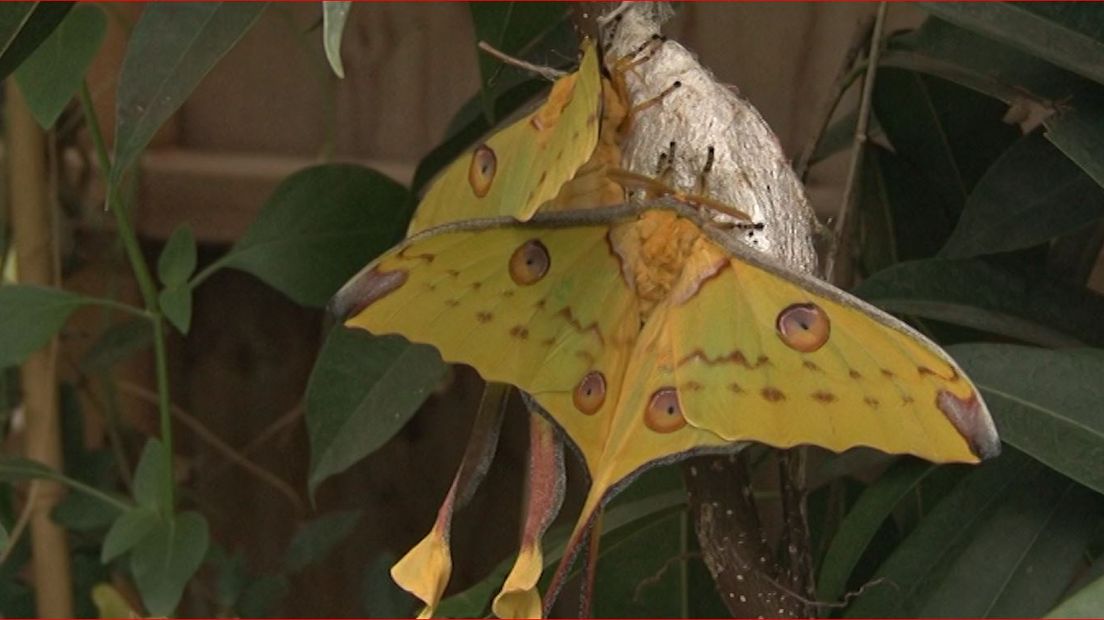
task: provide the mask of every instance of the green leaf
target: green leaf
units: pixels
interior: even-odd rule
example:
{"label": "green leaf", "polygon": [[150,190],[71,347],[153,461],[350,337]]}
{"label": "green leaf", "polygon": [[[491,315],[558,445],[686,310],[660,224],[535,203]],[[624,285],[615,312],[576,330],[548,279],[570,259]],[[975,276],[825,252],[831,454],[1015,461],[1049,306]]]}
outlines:
{"label": "green leaf", "polygon": [[6,527],[0,522],[0,553],[6,554],[11,541],[10,539],[10,535]]}
{"label": "green leaf", "polygon": [[157,526],[131,551],[131,572],[146,609],[152,616],[172,616],[180,600],[184,588],[201,564],[206,554],[209,541],[208,525],[204,517],[197,512],[183,512],[169,519],[159,521]]}
{"label": "green leaf", "polygon": [[916,492],[920,484],[935,468],[933,464],[906,458],[896,464],[865,490],[839,525],[820,567],[817,586],[817,600],[831,602],[839,601],[845,592],[849,580],[857,564],[882,525],[903,499]]}
{"label": "green leaf", "polygon": [[1025,248],[1075,230],[1104,216],[1104,190],[1039,133],[1026,136],[1001,157],[988,171],[970,196],[960,221],[941,253],[944,258],[962,258]]}
{"label": "green leaf", "polygon": [[192,314],[192,287],[186,284],[163,289],[159,294],[159,305],[166,318],[183,334],[187,334],[190,327],[190,322]]}
{"label": "green leaf", "polygon": [[1104,401],[1104,351],[1097,349],[1049,350],[1006,344],[953,345],[947,349],[981,390],[994,416],[1003,441],[1029,454],[1069,477],[1104,494],[1104,470],[1099,466],[1104,460],[1104,415],[1099,404]]}
{"label": "green leaf", "polygon": [[339,1],[327,0],[322,2],[323,10],[323,43],[326,57],[334,73],[340,78],[344,78],[344,71],[340,51],[343,32],[352,3],[348,1]]}
{"label": "green leaf", "polygon": [[85,303],[80,296],[60,289],[26,285],[0,285],[0,368],[21,363],[32,353],[46,344],[61,328],[71,313]]}
{"label": "green leaf", "polygon": [[150,346],[153,339],[153,331],[150,321],[143,319],[133,319],[113,324],[98,337],[81,360],[80,367],[85,373],[94,373],[106,370],[133,354]]}
{"label": "green leaf", "polygon": [[1044,123],[1046,127],[1046,137],[1100,186],[1104,186],[1104,98],[1098,96],[1090,98],[1086,96],[1079,99],[1076,107],[1065,110],[1061,114],[1047,119]]}
{"label": "green leaf", "polygon": [[186,224],[177,228],[166,243],[158,259],[158,275],[163,285],[167,287],[179,286],[186,283],[195,270],[197,261],[197,251],[195,239],[190,227]]}
{"label": "green leaf", "polygon": [[288,578],[281,574],[270,574],[260,576],[248,585],[237,602],[236,611],[244,618],[254,618],[271,617],[274,610],[285,597],[290,589],[290,584]]}
{"label": "green leaf", "polygon": [[64,528],[77,531],[95,531],[112,525],[123,512],[117,506],[103,502],[97,498],[81,493],[68,493],[54,509],[52,513],[53,520]]}
{"label": "green leaf", "polygon": [[1104,316],[1104,297],[1086,289],[1065,284],[1044,273],[1017,273],[981,259],[952,260],[930,259],[898,264],[875,274],[857,287],[853,293],[890,312],[938,320],[1045,346],[1104,345],[1104,326],[1098,317]]}
{"label": "green leaf", "polygon": [[134,474],[133,485],[134,499],[139,506],[152,509],[156,511],[165,506],[165,484],[168,479],[168,475],[165,469],[169,464],[169,458],[161,441],[155,438],[149,438],[146,442]]}
{"label": "green leaf", "polygon": [[58,26],[72,7],[73,2],[16,2],[9,8],[5,5],[5,15],[0,18],[0,37],[2,48],[0,52],[0,79],[5,78],[21,65]]}
{"label": "green leaf", "polygon": [[334,547],[352,533],[363,516],[363,512],[359,510],[339,511],[324,515],[301,526],[292,539],[287,549],[284,560],[285,570],[290,573],[298,572],[313,564],[324,560]]}
{"label": "green leaf", "polygon": [[245,234],[218,263],[251,273],[304,306],[323,306],[343,283],[371,260],[402,238],[409,219],[413,201],[405,188],[380,173],[360,166],[345,164],[329,164],[309,168],[291,175],[280,184]]}
{"label": "green leaf", "polygon": [[415,599],[395,584],[390,575],[390,569],[398,559],[392,554],[386,551],[376,556],[365,568],[361,581],[361,607],[359,613],[369,618],[403,618],[416,616]]}
{"label": "green leaf", "polygon": [[99,49],[106,31],[106,18],[102,10],[94,4],[80,4],[73,8],[60,24],[15,71],[16,80],[36,121],[44,128],[51,128],[66,106],[80,87],[91,61]]}
{"label": "green leaf", "polygon": [[62,475],[42,463],[33,460],[17,457],[2,457],[0,461],[0,481],[13,482],[31,479],[56,479]]}
{"label": "green leaf", "polygon": [[156,510],[145,506],[140,506],[129,510],[119,515],[106,534],[103,543],[101,553],[101,562],[107,563],[134,548],[161,524],[161,519]]}
{"label": "green leaf", "polygon": [[1048,618],[1098,618],[1104,616],[1104,577],[1099,577],[1054,608],[1045,616]]}
{"label": "green leaf", "polygon": [[377,337],[360,330],[337,327],[330,332],[317,359],[306,392],[306,422],[311,444],[311,460],[309,484],[312,493],[323,480],[346,469],[390,440],[414,414],[443,376],[446,368],[435,348],[410,343],[399,336]]}
{"label": "green leaf", "polygon": [[152,3],[145,7],[131,34],[120,73],[117,100],[114,158],[111,173],[110,185],[117,186],[122,177],[161,126],[182,104],[203,78],[249,29],[267,5],[266,3],[201,2],[197,3]]}
{"label": "green leaf", "polygon": [[[979,531],[984,530],[986,522],[1005,497],[1015,492],[1029,490],[1031,484],[1042,482],[1047,469],[1016,451],[1006,451],[996,461],[986,464],[964,478],[949,495],[939,502],[879,569],[865,590],[847,610],[846,617],[897,617],[917,614],[919,605],[928,593],[940,584],[949,567]],[[964,610],[955,615],[970,613]]]}
{"label": "green leaf", "polygon": [[[496,3],[469,3],[469,7],[477,41],[484,41],[501,52],[540,64],[543,59],[532,56],[538,45],[558,29],[565,27],[567,14],[566,5],[553,2],[500,2]],[[514,67],[507,68],[497,59],[479,50],[478,55],[481,79],[481,94],[485,113],[489,119],[493,118],[496,98],[502,93],[530,77],[527,73]],[[554,44],[540,46],[546,49],[554,48]],[[578,46],[571,42],[572,49]]]}
{"label": "green leaf", "polygon": [[1041,58],[1100,83],[1104,83],[1104,18],[1095,6],[1067,4],[1048,7],[1029,7],[1014,3],[994,3],[983,6],[966,3],[944,3],[924,2],[921,6],[941,18]]}

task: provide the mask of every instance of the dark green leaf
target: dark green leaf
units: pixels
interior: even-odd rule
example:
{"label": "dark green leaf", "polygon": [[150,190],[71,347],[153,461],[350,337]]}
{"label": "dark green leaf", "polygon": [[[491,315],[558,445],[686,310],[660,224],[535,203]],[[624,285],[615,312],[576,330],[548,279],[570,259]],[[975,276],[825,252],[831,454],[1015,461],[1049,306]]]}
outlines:
{"label": "dark green leaf", "polygon": [[326,57],[335,74],[340,78],[344,78],[344,71],[340,52],[343,33],[352,2],[328,0],[323,2],[323,43]]}
{"label": "dark green leaf", "polygon": [[[19,2],[9,9],[4,17],[0,17],[0,35],[7,35],[3,39],[3,46],[0,52],[0,79],[6,78],[27,59],[62,21],[73,5],[72,2]],[[30,14],[25,14],[28,8],[32,9]],[[10,30],[14,25],[15,31]]]}
{"label": "dark green leaf", "polygon": [[195,239],[190,227],[186,224],[177,228],[166,243],[161,252],[158,259],[158,276],[163,285],[167,287],[179,286],[187,282],[195,270],[197,261],[197,251]]}
{"label": "dark green leaf", "polygon": [[[388,551],[376,556],[366,567],[361,582],[361,608],[360,613],[369,618],[404,618],[414,616],[416,611],[414,598],[395,584],[390,575],[390,569],[398,559]],[[483,610],[479,610],[470,615],[476,615]]]}
{"label": "dark green leaf", "polygon": [[67,529],[79,531],[89,531],[98,530],[112,525],[122,513],[118,506],[106,503],[97,498],[81,493],[68,493],[52,512],[52,517],[55,522]]}
{"label": "dark green leaf", "polygon": [[146,442],[141,456],[135,470],[133,484],[134,499],[139,506],[157,511],[164,507],[166,499],[165,494],[166,490],[165,485],[169,477],[165,467],[170,466],[170,460],[161,441],[155,438],[149,438]]}
{"label": "dark green leaf", "polygon": [[217,576],[215,585],[217,604],[224,609],[233,609],[247,586],[249,579],[248,568],[245,556],[240,550],[231,554],[216,542],[211,543],[205,563],[213,569]]}
{"label": "dark green leaf", "polygon": [[183,334],[188,334],[192,312],[192,303],[193,299],[191,286],[184,284],[163,289],[159,294],[159,305],[166,318]]}
{"label": "dark green leaf", "polygon": [[964,3],[938,3],[926,2],[920,4],[926,9],[946,20],[1041,58],[1100,83],[1104,83],[1104,18],[1095,6],[1067,3],[1046,7],[1028,7],[1020,4],[1003,2],[983,5]]}
{"label": "dark green leaf", "polygon": [[0,552],[5,554],[8,552],[8,548],[10,544],[10,535],[6,527],[0,524]]}
{"label": "dark green leaf", "polygon": [[236,611],[244,618],[271,617],[274,610],[286,596],[290,588],[287,577],[281,574],[263,575],[251,583],[245,590],[238,601]]}
{"label": "dark green leaf", "polygon": [[915,492],[922,481],[934,470],[935,466],[929,463],[908,459],[899,462],[865,490],[840,524],[821,564],[817,587],[817,598],[822,601],[833,602],[840,600],[844,593],[852,573],[874,536],[903,499]]}
{"label": "dark green leaf", "polygon": [[1098,318],[1104,314],[1104,297],[1085,289],[1064,284],[1043,273],[1029,275],[1015,272],[979,259],[954,260],[930,259],[902,263],[875,274],[855,289],[855,294],[891,312],[939,320],[1046,346],[1075,346],[1081,343],[1104,347],[1104,326]]}
{"label": "dark green leaf", "polygon": [[862,182],[856,214],[858,218],[858,242],[861,249],[860,258],[864,274],[876,273],[898,261],[897,252],[894,236],[894,224],[887,180],[882,168],[882,162],[878,152],[883,149],[875,146],[866,146],[866,152],[863,158]]}
{"label": "dark green leaf", "polygon": [[161,523],[161,518],[153,508],[141,506],[129,510],[119,515],[105,536],[101,553],[101,561],[106,563],[134,548]]}
{"label": "dark green leaf", "polygon": [[686,566],[685,551],[682,544],[686,515],[681,511],[643,522],[639,527],[627,527],[616,533],[602,536],[596,579],[599,594],[594,601],[594,614],[599,617],[643,617],[647,615],[662,617],[682,617]]}
{"label": "dark green leaf", "polygon": [[[1042,482],[1047,469],[1016,451],[1006,451],[996,461],[986,464],[963,479],[957,487],[937,505],[879,569],[874,579],[880,582],[870,584],[847,611],[847,617],[893,617],[915,614],[926,594],[941,583],[949,567],[979,531],[984,529],[987,520],[1006,496],[1030,488],[1031,484]],[[969,615],[964,609],[960,614]]]}
{"label": "dark green leaf", "polygon": [[292,539],[287,549],[284,560],[285,571],[291,573],[298,572],[311,565],[324,560],[334,547],[352,533],[362,517],[362,511],[354,510],[350,511],[339,511],[324,515],[301,526]]}
{"label": "dark green leaf", "polygon": [[1104,351],[1096,349],[1049,350],[1002,344],[954,345],[948,349],[981,390],[994,416],[1003,441],[1029,454],[1069,477],[1104,494],[1104,470],[1099,466],[1104,460],[1104,417],[1100,405],[1104,400]]}
{"label": "dark green leaf", "polygon": [[[477,41],[484,41],[496,49],[509,55],[541,63],[541,59],[531,54],[543,40],[566,23],[566,4],[552,2],[501,2],[497,3],[469,3]],[[531,76],[513,67],[507,68],[498,59],[479,51],[478,56],[481,78],[481,91],[485,113],[490,120],[494,118],[495,101],[499,95]]]}
{"label": "dark green leaf", "polygon": [[1104,190],[1040,134],[1036,133],[1024,137],[992,166],[976,187],[954,232],[943,249],[942,256],[948,258],[962,258],[1025,248],[1075,230],[1104,216]]}
{"label": "dark green leaf", "polygon": [[1100,186],[1104,186],[1104,98],[1098,97],[1081,96],[1072,106],[1045,120],[1046,137]]}
{"label": "dark green leaf", "polygon": [[57,479],[60,475],[48,466],[33,460],[16,457],[2,457],[0,461],[0,481],[9,482],[21,481],[31,479]]}
{"label": "dark green leaf", "polygon": [[382,174],[360,166],[345,164],[330,164],[313,167],[296,173],[284,180],[264,206],[248,230],[219,263],[253,274],[299,303],[310,306],[323,306],[342,284],[368,262],[402,238],[410,215],[411,199],[406,189]]}
{"label": "dark green leaf", "polygon": [[1104,577],[1100,577],[1077,592],[1050,611],[1045,617],[1049,618],[1099,618],[1104,616]]}
{"label": "dark green leaf", "polygon": [[182,596],[184,587],[196,572],[205,557],[209,541],[208,526],[204,517],[197,512],[184,512],[162,521],[131,551],[131,571],[145,607],[150,614],[156,616],[172,616]]}
{"label": "dark green leaf", "polygon": [[150,322],[144,319],[133,319],[113,324],[107,328],[91,346],[80,362],[80,366],[83,371],[89,373],[94,373],[106,370],[138,351],[145,349],[151,345],[153,337],[153,331]]}
{"label": "dark green leaf", "polygon": [[26,285],[0,285],[0,368],[21,363],[32,353],[47,343],[61,328],[71,313],[85,303],[80,296],[60,289]]}
{"label": "dark green leaf", "polygon": [[50,129],[80,87],[86,72],[102,42],[106,31],[106,17],[99,7],[92,4],[80,4],[71,10],[61,23],[15,71],[15,78],[33,116],[42,127]]}
{"label": "dark green leaf", "polygon": [[249,29],[267,5],[263,2],[235,3],[200,2],[196,3],[152,3],[145,7],[131,34],[120,74],[117,100],[114,160],[111,172],[111,184],[116,185],[160,127],[181,105],[203,78]]}
{"label": "dark green leaf", "polygon": [[410,343],[398,336],[377,337],[360,330],[337,327],[331,331],[320,352],[307,387],[306,400],[306,423],[311,442],[311,462],[309,485],[312,491],[326,478],[342,471],[380,447],[400,430],[443,377],[446,368],[435,348]]}
{"label": "dark green leaf", "polygon": [[938,584],[918,598],[918,614],[924,617],[966,616],[1003,618],[1013,616],[1036,617],[1050,609],[1081,567],[1081,561],[1094,526],[1100,517],[1099,504],[1088,490],[1048,470],[1011,485],[1008,492],[985,518],[984,527],[978,528],[947,570]]}

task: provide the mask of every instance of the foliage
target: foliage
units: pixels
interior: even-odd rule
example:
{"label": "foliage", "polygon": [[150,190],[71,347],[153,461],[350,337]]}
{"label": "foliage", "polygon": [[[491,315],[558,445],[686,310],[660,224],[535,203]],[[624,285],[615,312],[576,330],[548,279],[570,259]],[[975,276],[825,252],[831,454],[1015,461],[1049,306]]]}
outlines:
{"label": "foliage", "polygon": [[[924,25],[886,40],[873,95],[872,140],[865,144],[853,248],[863,281],[856,293],[912,322],[944,344],[982,388],[1006,443],[1004,457],[976,468],[938,467],[899,457],[882,473],[863,467],[860,476],[831,457],[813,461],[809,520],[821,544],[816,559],[817,595],[833,616],[969,615],[982,617],[1100,615],[1104,608],[1103,517],[1104,393],[1097,381],[1104,369],[1103,296],[1086,286],[1104,238],[1104,14],[1092,5],[932,4]],[[14,3],[0,7],[0,76],[13,74],[38,124],[51,129],[75,96],[81,100],[122,244],[144,295],[142,308],[59,289],[10,284],[0,286],[0,368],[16,365],[59,333],[75,310],[94,305],[126,312],[129,320],[104,330],[81,364],[86,373],[105,377],[114,365],[151,346],[158,365],[161,438],[145,437],[133,473],[107,453],[68,452],[65,472],[12,456],[0,459],[0,540],[6,559],[0,567],[0,610],[5,616],[34,613],[18,569],[27,561],[27,544],[13,532],[12,485],[31,479],[58,480],[75,490],[54,512],[54,520],[89,544],[103,564],[74,562],[94,582],[106,571],[132,580],[145,614],[173,615],[193,579],[210,580],[217,612],[247,616],[276,613],[294,576],[324,559],[362,520],[359,511],[330,513],[307,522],[286,542],[278,567],[252,572],[244,558],[211,538],[208,521],[175,479],[165,348],[168,326],[188,333],[195,289],[224,266],[250,273],[301,305],[320,308],[350,275],[401,237],[418,194],[440,168],[542,88],[542,83],[477,53],[483,87],[457,115],[447,138],[420,161],[410,189],[360,165],[325,163],[293,173],[274,192],[246,233],[222,256],[197,271],[199,249],[189,227],[175,231],[150,271],[137,245],[123,185],[146,145],[224,54],[239,42],[266,8],[264,3],[151,3],[131,31],[119,78],[114,147],[110,160],[82,80],[104,37],[106,15],[97,5]],[[337,328],[324,341],[304,400],[311,447],[310,492],[386,443],[409,421],[446,371],[435,351],[394,337],[378,338]],[[606,514],[595,609],[603,615],[715,615],[725,612],[694,549],[677,470],[658,469],[634,483]],[[570,36],[563,5],[473,4],[474,31],[504,51],[546,64]],[[509,558],[483,580],[443,601],[441,614],[482,615],[509,568]],[[409,614],[410,603],[390,586],[382,558],[364,558],[365,595],[391,614]],[[339,47],[350,3],[328,2],[318,36],[334,72],[343,74]],[[841,108],[814,156],[818,160],[849,147],[858,111]],[[561,557],[566,531],[553,528],[546,539],[548,565]],[[5,389],[0,398],[5,417],[12,408]],[[81,596],[92,601],[91,581]]]}

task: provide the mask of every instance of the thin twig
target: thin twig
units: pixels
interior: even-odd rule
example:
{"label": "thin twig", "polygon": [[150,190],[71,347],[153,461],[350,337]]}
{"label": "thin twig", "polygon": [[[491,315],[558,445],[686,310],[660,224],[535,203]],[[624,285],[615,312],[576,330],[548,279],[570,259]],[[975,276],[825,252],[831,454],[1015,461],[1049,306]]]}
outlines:
{"label": "thin twig", "polygon": [[856,126],[852,156],[845,186],[841,209],[834,229],[835,247],[827,256],[825,270],[825,280],[835,283],[835,271],[840,257],[847,251],[850,214],[856,201],[856,196],[864,155],[878,61],[881,51],[881,44],[888,4],[882,1],[878,8],[871,40],[869,59],[864,77],[861,101]]}
{"label": "thin twig", "polygon": [[485,41],[480,41],[478,44],[479,49],[493,56],[506,64],[512,65],[519,68],[541,76],[551,81],[554,81],[567,74],[566,72],[550,67],[533,64],[509,55],[495,48]]}
{"label": "thin twig", "polygon": [[[304,506],[299,496],[288,483],[251,461],[225,442],[210,430],[201,422],[177,405],[172,404],[170,408],[172,415],[218,452],[282,494],[292,503],[298,513],[304,512]],[[119,380],[118,385],[122,392],[156,405],[158,397],[156,393],[137,385]]]}
{"label": "thin twig", "polygon": [[823,99],[818,114],[819,124],[795,162],[794,167],[795,174],[804,183],[813,157],[830,123],[832,117],[840,102],[854,80],[853,69],[861,51],[865,48],[870,39],[875,19],[871,17],[859,25],[855,32],[853,40],[849,46],[837,75],[827,96]]}

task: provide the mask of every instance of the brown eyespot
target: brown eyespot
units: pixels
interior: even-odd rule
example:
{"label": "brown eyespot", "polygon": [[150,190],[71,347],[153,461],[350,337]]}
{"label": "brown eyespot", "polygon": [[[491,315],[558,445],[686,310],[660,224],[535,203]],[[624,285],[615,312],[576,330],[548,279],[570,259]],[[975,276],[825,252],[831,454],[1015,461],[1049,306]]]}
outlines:
{"label": "brown eyespot", "polygon": [[668,433],[676,431],[686,425],[686,421],[682,413],[676,388],[666,387],[658,390],[652,395],[645,413],[645,424],[652,430],[659,433]]}
{"label": "brown eyespot", "polygon": [[576,387],[573,394],[573,401],[576,408],[586,415],[591,415],[597,412],[604,402],[606,394],[606,382],[603,374],[598,371],[591,371],[586,374]]}
{"label": "brown eyespot", "polygon": [[807,353],[816,351],[827,342],[830,334],[830,321],[827,314],[818,306],[812,303],[791,304],[779,313],[776,323],[776,329],[779,336],[784,343],[795,350]]}
{"label": "brown eyespot", "polygon": [[546,247],[538,240],[532,239],[519,246],[514,252],[510,259],[509,266],[509,273],[514,282],[520,285],[529,285],[535,283],[545,276],[550,267],[550,256]]}
{"label": "brown eyespot", "polygon": [[497,163],[496,156],[493,150],[484,144],[480,144],[473,152],[469,170],[469,182],[476,197],[483,197],[489,192],[495,175]]}

